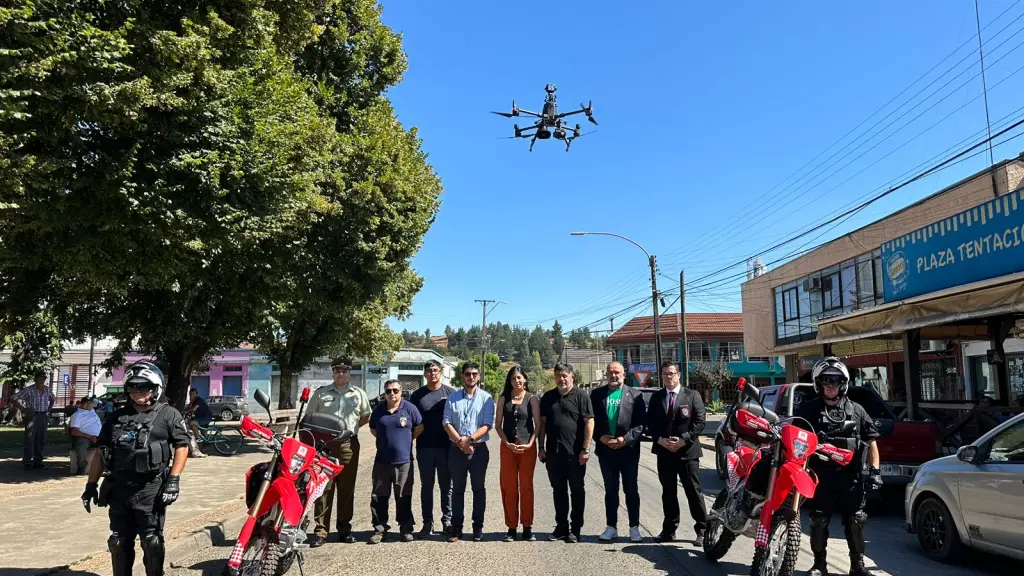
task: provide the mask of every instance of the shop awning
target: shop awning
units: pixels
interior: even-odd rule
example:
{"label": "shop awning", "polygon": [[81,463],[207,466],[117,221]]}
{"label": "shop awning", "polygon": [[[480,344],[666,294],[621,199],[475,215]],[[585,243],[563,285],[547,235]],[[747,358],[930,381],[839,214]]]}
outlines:
{"label": "shop awning", "polygon": [[818,324],[818,334],[815,344],[825,344],[869,338],[901,337],[904,331],[921,328],[921,338],[929,340],[956,339],[989,339],[985,318],[1024,313],[1024,272],[959,286],[876,307],[822,320]]}

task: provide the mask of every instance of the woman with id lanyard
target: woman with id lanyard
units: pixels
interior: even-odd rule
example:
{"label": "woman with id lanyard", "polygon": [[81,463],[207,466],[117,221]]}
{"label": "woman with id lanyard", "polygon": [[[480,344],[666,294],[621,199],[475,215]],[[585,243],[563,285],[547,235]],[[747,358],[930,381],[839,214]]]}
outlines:
{"label": "woman with id lanyard", "polygon": [[493,396],[478,387],[480,375],[479,365],[474,361],[463,364],[461,374],[464,387],[450,395],[445,406],[443,425],[452,443],[449,455],[449,466],[452,482],[452,522],[448,542],[457,542],[461,540],[465,514],[465,495],[468,476],[472,485],[473,497],[472,528],[474,541],[481,542],[486,502],[486,473],[489,460],[489,451],[486,443],[495,418],[495,406]]}
{"label": "woman with id lanyard", "polygon": [[497,402],[496,419],[496,431],[501,440],[500,455],[500,482],[505,518],[508,533],[504,540],[508,542],[514,541],[519,523],[523,525],[522,540],[535,542],[536,538],[532,531],[534,512],[534,474],[537,460],[536,425],[540,420],[539,399],[529,391],[528,377],[520,366],[513,366],[508,373],[504,389]]}

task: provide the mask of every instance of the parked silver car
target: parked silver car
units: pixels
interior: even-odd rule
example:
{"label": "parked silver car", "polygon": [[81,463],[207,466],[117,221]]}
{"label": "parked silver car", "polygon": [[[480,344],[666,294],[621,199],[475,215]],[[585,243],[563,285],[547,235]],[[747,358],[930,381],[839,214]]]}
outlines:
{"label": "parked silver car", "polygon": [[907,488],[905,498],[906,527],[908,532],[915,533],[923,551],[928,557],[941,562],[955,562],[967,547],[1024,560],[1024,414],[1020,414],[990,431],[972,444],[961,447],[956,455],[937,459],[923,464]]}
{"label": "parked silver car", "polygon": [[205,399],[213,415],[214,419],[225,421],[239,420],[244,416],[249,414],[249,410],[246,398],[241,396],[212,396]]}

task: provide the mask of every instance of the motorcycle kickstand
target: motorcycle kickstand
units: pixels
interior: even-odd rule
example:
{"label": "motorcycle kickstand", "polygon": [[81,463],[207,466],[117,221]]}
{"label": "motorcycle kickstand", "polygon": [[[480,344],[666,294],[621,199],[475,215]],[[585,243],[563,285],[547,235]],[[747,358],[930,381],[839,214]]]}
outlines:
{"label": "motorcycle kickstand", "polygon": [[303,555],[300,551],[296,553],[296,558],[299,570],[300,576],[304,576],[303,561]]}

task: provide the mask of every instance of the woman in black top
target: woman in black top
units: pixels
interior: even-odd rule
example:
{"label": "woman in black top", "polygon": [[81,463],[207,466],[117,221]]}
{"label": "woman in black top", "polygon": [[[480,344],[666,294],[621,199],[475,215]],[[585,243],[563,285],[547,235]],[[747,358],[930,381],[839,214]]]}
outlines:
{"label": "woman in black top", "polygon": [[522,540],[535,541],[532,529],[534,510],[534,498],[533,479],[537,459],[536,426],[540,420],[539,399],[528,391],[528,375],[519,366],[513,366],[508,373],[504,389],[497,401],[496,408],[495,429],[501,441],[500,456],[500,483],[506,524],[509,530],[505,542],[515,541],[520,520],[523,526]]}

